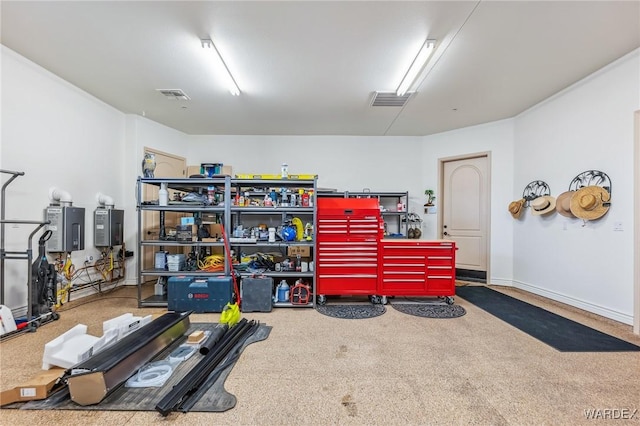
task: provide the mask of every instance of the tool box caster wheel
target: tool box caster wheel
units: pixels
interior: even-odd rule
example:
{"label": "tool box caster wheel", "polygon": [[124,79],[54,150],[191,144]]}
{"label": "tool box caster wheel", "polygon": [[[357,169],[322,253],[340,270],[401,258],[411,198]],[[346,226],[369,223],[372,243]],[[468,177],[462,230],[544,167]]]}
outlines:
{"label": "tool box caster wheel", "polygon": [[51,316],[52,320],[56,321],[59,320],[60,316],[57,312],[52,312]]}
{"label": "tool box caster wheel", "polygon": [[453,305],[454,303],[454,298],[450,296],[446,296],[448,297],[445,297],[445,300],[448,305]]}
{"label": "tool box caster wheel", "polygon": [[375,295],[373,295],[369,297],[371,303],[374,304],[380,304],[382,303],[382,299],[381,296]]}
{"label": "tool box caster wheel", "polygon": [[324,295],[318,295],[317,301],[318,305],[324,306],[326,303],[326,296]]}

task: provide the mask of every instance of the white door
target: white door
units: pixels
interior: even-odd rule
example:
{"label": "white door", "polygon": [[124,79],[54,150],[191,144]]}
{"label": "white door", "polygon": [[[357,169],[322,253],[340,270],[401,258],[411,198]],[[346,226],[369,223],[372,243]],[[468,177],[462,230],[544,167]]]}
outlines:
{"label": "white door", "polygon": [[[442,162],[442,192],[441,207],[442,215],[441,230],[442,238],[455,241],[458,248],[456,255],[456,268],[460,270],[469,271],[472,276],[486,280],[488,252],[489,194],[489,160],[487,154],[470,158],[456,159]],[[458,271],[460,275],[466,275]]]}
{"label": "white door", "polygon": [[[148,148],[144,151],[155,154],[156,167],[154,173],[154,178],[184,178],[186,171],[186,159],[172,154],[165,153]],[[158,240],[160,224],[159,215],[158,211],[145,211],[143,214],[142,236],[143,240]],[[146,269],[153,268],[155,252],[158,248],[156,247],[144,247],[143,268]],[[158,187],[151,185],[144,185],[143,190],[143,200],[151,200],[158,199]],[[177,213],[167,212],[165,216],[165,228],[177,225],[179,219]]]}

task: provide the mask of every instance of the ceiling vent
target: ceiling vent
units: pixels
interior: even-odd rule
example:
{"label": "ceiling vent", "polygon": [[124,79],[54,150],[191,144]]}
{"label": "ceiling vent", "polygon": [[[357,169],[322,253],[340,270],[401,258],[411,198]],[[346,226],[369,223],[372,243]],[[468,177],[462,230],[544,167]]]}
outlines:
{"label": "ceiling vent", "polygon": [[370,106],[383,106],[400,107],[404,106],[413,93],[414,92],[408,92],[401,96],[399,96],[394,92],[375,92]]}
{"label": "ceiling vent", "polygon": [[171,100],[190,100],[190,97],[184,93],[181,89],[155,89]]}

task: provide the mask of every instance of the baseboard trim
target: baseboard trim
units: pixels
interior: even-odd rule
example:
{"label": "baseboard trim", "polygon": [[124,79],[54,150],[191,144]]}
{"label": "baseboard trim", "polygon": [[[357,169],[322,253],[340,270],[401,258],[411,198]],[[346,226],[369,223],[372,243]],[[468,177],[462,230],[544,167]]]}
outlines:
{"label": "baseboard trim", "polygon": [[489,283],[486,285],[497,285],[509,287],[515,287],[513,281],[508,279],[492,278],[491,278]]}
{"label": "baseboard trim", "polygon": [[513,287],[541,296],[599,315],[628,325],[633,325],[633,316],[631,315],[616,311],[603,306],[591,303],[562,294],[538,287],[533,285],[518,281],[512,281]]}

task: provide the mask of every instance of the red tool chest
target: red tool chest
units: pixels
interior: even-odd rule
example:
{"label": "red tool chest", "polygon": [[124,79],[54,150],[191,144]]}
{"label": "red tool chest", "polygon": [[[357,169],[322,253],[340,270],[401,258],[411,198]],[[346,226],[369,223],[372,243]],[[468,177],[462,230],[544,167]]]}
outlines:
{"label": "red tool chest", "polygon": [[383,224],[380,214],[378,199],[322,198],[318,198],[317,204],[316,248],[317,254],[317,283],[316,292],[319,296],[319,302],[323,303],[325,295],[377,295],[378,278],[379,242],[383,236]]}
{"label": "red tool chest", "polygon": [[455,242],[446,240],[397,240],[383,239],[380,243],[381,247],[379,257],[380,269],[377,294],[388,296],[427,296],[446,297],[447,303],[452,303],[455,292]]}

